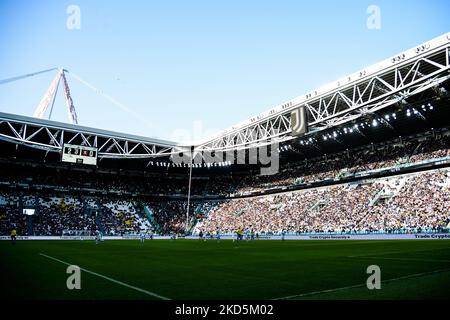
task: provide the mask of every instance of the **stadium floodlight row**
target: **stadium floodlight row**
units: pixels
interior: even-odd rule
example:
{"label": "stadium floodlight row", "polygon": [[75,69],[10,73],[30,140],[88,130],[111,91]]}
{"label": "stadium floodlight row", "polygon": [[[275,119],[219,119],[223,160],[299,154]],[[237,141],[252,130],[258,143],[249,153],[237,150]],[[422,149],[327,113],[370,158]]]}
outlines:
{"label": "stadium floodlight row", "polygon": [[[181,145],[175,142],[153,139],[46,120],[3,113],[0,113],[0,140],[28,146],[50,152],[61,152],[65,143],[98,148],[98,158],[123,159],[147,159],[170,156],[182,152],[189,152],[193,149],[195,153],[237,150],[260,147],[275,143],[283,143],[303,136],[310,137],[324,130],[346,124],[360,118],[369,117],[380,110],[396,104],[407,108],[410,99],[431,88],[445,89],[439,87],[450,78],[450,32],[409,50],[329,84],[303,96],[297,97],[270,110],[223,131],[217,135],[195,145]],[[305,116],[305,130],[300,134],[293,133],[294,118],[300,109]]]}

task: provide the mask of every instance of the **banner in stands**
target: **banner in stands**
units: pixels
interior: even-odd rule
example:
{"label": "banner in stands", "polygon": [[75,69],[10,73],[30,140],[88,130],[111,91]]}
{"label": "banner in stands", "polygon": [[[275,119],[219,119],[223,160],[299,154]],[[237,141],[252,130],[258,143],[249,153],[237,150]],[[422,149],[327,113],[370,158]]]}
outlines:
{"label": "banner in stands", "polygon": [[[411,240],[415,239],[420,240],[427,240],[446,239],[450,240],[450,233],[437,233],[435,234],[378,234],[344,235],[306,235],[292,236],[286,235],[283,240],[403,240]],[[96,237],[88,236],[18,236],[16,240],[94,240]],[[140,237],[136,235],[128,235],[124,236],[104,236],[102,240],[128,240],[132,239],[136,240]],[[282,236],[260,236],[254,240],[282,240]],[[154,236],[153,240],[164,239],[174,239],[170,236]],[[231,240],[237,238],[234,236],[224,235],[220,237],[223,240]],[[183,239],[198,239],[198,236],[188,236],[186,237],[179,237]],[[10,236],[0,236],[0,240],[10,240]],[[203,238],[207,240],[215,240],[216,236],[212,238]],[[146,238],[149,239],[148,235]]]}

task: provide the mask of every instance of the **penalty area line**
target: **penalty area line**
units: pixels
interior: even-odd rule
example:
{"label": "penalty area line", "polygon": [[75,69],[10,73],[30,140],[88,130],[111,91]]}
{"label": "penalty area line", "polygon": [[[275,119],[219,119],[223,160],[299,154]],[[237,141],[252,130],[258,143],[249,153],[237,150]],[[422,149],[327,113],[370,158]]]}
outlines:
{"label": "penalty area line", "polygon": [[[357,284],[359,285],[355,285],[337,288],[318,291],[294,295],[279,298],[271,299],[274,300],[285,300],[289,299],[315,295],[345,290],[355,288],[365,287],[367,285],[365,284]],[[435,274],[440,273],[449,272],[450,270],[450,269],[440,269],[442,270],[437,270],[433,271],[414,274],[399,277],[390,279],[382,280],[381,283],[385,283],[412,278],[415,278],[423,276]]]}
{"label": "penalty area line", "polygon": [[[95,272],[80,267],[80,270],[90,274],[109,281],[114,283],[128,288],[145,294],[154,297],[158,298],[162,300],[172,300],[168,298],[149,291],[144,289],[133,286],[123,282]],[[39,253],[39,255],[66,265],[68,266],[72,265],[74,265],[58,259],[54,257],[41,253]]]}

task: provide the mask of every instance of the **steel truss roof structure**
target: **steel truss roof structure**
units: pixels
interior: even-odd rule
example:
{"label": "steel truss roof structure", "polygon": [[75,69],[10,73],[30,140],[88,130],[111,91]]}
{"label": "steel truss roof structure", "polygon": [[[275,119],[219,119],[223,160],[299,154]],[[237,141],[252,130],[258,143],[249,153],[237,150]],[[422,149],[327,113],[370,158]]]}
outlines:
{"label": "steel truss roof structure", "polygon": [[178,144],[172,142],[124,134],[103,130],[57,122],[53,121],[3,113],[0,112],[0,139],[21,145],[25,145],[49,152],[61,152],[62,148],[64,144],[74,144],[98,148],[98,158],[144,158],[159,157],[171,155],[172,151]]}
{"label": "steel truss roof structure", "polygon": [[259,147],[273,143],[287,141],[297,138],[291,135],[291,111],[303,107],[307,110],[309,134],[315,133],[331,127],[343,124],[397,103],[406,103],[408,98],[436,86],[450,78],[449,50],[450,44],[450,32],[419,46],[325,86],[319,89],[278,106],[271,110],[224,131],[217,136],[197,146],[195,151],[220,151],[235,150]]}
{"label": "steel truss roof structure", "polygon": [[[428,89],[436,87],[450,78],[450,32],[398,55],[327,85],[303,96],[298,97],[228,129],[209,139],[193,147],[195,152],[240,150],[259,147],[277,142],[282,143],[299,137],[291,135],[291,113],[298,108],[306,108],[308,121],[308,135],[349,122],[395,104],[408,103],[408,99]],[[169,156],[182,152],[189,152],[192,147],[165,140],[154,139],[46,120],[4,113],[0,113],[0,140],[2,140],[43,150],[47,152],[61,152],[64,143],[76,144],[98,148],[98,158],[127,159],[144,159]],[[41,72],[4,80],[0,84],[54,70],[50,69]]]}

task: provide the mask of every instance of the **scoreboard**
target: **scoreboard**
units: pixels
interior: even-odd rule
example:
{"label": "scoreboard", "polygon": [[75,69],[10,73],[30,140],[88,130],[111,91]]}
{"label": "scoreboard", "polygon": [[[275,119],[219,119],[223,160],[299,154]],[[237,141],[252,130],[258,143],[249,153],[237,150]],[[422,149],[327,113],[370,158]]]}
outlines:
{"label": "scoreboard", "polygon": [[64,144],[63,148],[62,157],[62,161],[65,162],[90,165],[97,165],[97,148],[91,147],[81,146],[68,144]]}

